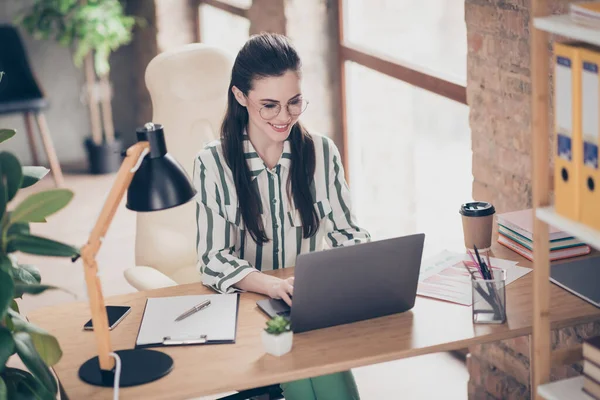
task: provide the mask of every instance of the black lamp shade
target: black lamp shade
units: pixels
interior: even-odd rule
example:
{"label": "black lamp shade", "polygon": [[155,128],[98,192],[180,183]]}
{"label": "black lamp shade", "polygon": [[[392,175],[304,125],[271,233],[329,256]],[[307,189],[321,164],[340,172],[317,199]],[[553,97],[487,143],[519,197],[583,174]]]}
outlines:
{"label": "black lamp shade", "polygon": [[139,212],[158,211],[178,206],[188,202],[196,195],[186,171],[182,167],[171,155],[167,153],[162,126],[149,123],[137,130],[138,141],[147,140],[150,144],[150,153],[145,156],[137,171],[135,172],[127,194],[127,208]]}

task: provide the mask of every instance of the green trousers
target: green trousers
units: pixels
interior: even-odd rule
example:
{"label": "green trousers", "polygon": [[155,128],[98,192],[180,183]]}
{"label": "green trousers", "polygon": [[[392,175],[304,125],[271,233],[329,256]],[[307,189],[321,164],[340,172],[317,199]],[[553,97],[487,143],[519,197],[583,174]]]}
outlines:
{"label": "green trousers", "polygon": [[360,399],[355,381],[351,371],[342,372],[280,384],[286,400],[358,400]]}

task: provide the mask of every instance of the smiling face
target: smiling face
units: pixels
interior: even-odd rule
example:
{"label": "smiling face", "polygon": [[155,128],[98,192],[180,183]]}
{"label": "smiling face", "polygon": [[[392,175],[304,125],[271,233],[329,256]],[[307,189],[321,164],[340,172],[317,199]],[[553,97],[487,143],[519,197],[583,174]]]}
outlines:
{"label": "smiling face", "polygon": [[[247,108],[249,116],[248,133],[252,141],[256,140],[263,143],[283,143],[289,136],[292,126],[297,122],[303,102],[301,91],[301,80],[296,72],[290,70],[280,76],[267,77],[253,80],[253,87],[246,96],[235,87],[232,88],[237,101],[243,106]],[[289,114],[291,109],[293,115]]]}

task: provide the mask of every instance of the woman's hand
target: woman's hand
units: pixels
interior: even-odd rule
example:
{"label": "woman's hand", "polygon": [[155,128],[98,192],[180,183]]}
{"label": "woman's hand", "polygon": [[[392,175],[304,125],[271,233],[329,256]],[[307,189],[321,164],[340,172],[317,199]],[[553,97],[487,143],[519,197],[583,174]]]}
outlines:
{"label": "woman's hand", "polygon": [[294,276],[286,279],[281,279],[273,283],[270,287],[267,294],[274,299],[282,299],[291,307],[292,303]]}

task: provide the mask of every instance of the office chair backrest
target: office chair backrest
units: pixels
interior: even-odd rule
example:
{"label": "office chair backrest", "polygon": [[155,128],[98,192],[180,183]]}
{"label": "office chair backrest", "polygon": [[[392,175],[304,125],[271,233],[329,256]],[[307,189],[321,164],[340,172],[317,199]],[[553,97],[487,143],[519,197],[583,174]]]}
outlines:
{"label": "office chair backrest", "polygon": [[5,75],[0,83],[0,104],[4,104],[6,107],[0,107],[0,110],[9,111],[17,111],[22,112],[28,110],[16,109],[14,107],[6,108],[7,103],[18,103],[22,107],[25,101],[33,101],[43,99],[44,95],[35,78],[31,69],[26,51],[22,40],[16,28],[11,25],[2,24],[0,27],[0,71],[3,71]]}
{"label": "office chair backrest", "polygon": [[[168,152],[172,154],[183,166],[192,179],[195,154],[208,142],[218,138],[220,127],[226,108],[227,94],[233,60],[230,55],[218,48],[198,43],[183,46],[156,56],[148,65],[145,76],[147,86],[152,100],[153,110],[152,122],[164,125]],[[136,265],[150,266],[162,272],[179,283],[186,283],[200,280],[200,275],[196,268],[196,238],[195,201],[186,205],[163,211],[137,215],[136,254]]]}

